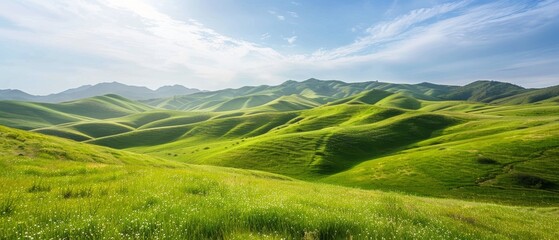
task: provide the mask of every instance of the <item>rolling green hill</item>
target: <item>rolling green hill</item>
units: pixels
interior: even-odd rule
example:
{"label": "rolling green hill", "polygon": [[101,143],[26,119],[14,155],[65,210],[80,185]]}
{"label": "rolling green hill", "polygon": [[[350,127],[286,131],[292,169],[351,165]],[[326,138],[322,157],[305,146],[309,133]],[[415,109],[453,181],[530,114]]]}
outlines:
{"label": "rolling green hill", "polygon": [[114,95],[105,95],[96,97],[61,103],[57,104],[47,103],[17,102],[19,101],[0,101],[0,124],[12,127],[29,130],[72,122],[85,121],[97,119],[105,119],[117,117],[121,117],[136,113],[148,111],[153,109],[152,107]]}
{"label": "rolling green hill", "polygon": [[509,120],[495,119],[473,121],[448,128],[439,136],[415,144],[410,149],[362,163],[347,171],[328,177],[323,181],[345,185],[394,191],[403,191],[429,195],[439,192],[435,195],[473,199],[481,199],[491,195],[500,201],[513,203],[520,199],[530,199],[529,202],[553,204],[559,200],[559,179],[556,173],[559,167],[556,157],[559,152],[559,126],[556,121],[534,120]]}
{"label": "rolling green hill", "polygon": [[543,101],[550,101],[559,102],[559,86],[555,86],[541,89],[536,89],[512,96],[494,101],[495,103],[502,104],[522,104],[533,103]]}
{"label": "rolling green hill", "polygon": [[515,95],[523,92],[525,89],[519,86],[508,83],[499,82],[495,81],[477,81],[456,89],[443,96],[444,99],[453,100],[465,100],[479,102],[491,102],[497,99],[503,98]]}
{"label": "rolling green hill", "polygon": [[[551,173],[559,170],[559,163],[554,160],[559,146],[558,106],[497,106],[452,102],[424,102],[425,108],[433,111],[413,110],[347,103],[321,107],[294,113],[288,117],[287,113],[272,117],[286,116],[286,121],[265,132],[254,134],[248,131],[233,135],[229,133],[248,121],[246,116],[220,118],[218,122],[209,121],[185,126],[184,134],[166,143],[136,145],[131,150],[185,162],[264,170],[313,181],[320,181],[363,188],[402,191],[421,195],[473,199],[521,204],[556,204],[559,200],[559,178]],[[110,142],[113,137],[109,137],[95,143],[115,147],[124,147]],[[253,126],[264,126],[270,122],[253,118]],[[441,108],[436,105],[453,104],[455,108]]]}
{"label": "rolling green hill", "polygon": [[[473,102],[483,102],[506,103],[517,97],[522,99],[532,96],[530,101],[522,100],[517,100],[510,103],[531,103],[558,96],[556,88],[538,89],[525,89],[519,86],[503,82],[482,80],[470,83],[464,86],[451,86],[428,83],[412,84],[397,84],[374,81],[370,82],[347,83],[335,80],[320,80],[313,78],[300,82],[290,80],[276,86],[249,86],[236,89],[227,89],[216,91],[200,92],[184,96],[176,96],[165,99],[153,99],[144,102],[152,106],[166,109],[206,111],[246,111],[256,107],[262,106],[286,96],[294,96],[304,99],[306,107],[344,100],[374,89],[398,94],[420,100],[461,100]],[[295,108],[274,108],[271,110],[282,111],[304,109],[299,106]]]}
{"label": "rolling green hill", "polygon": [[437,100],[445,92],[457,87],[432,84],[397,84],[377,82],[346,83],[341,81],[331,80],[325,81],[312,78],[301,82],[291,81],[287,81],[280,85],[276,86],[266,86],[244,87],[237,89],[228,89],[210,92],[200,92],[184,96],[176,96],[172,98],[164,99],[156,99],[144,102],[153,106],[161,108],[187,110],[220,111],[235,111],[244,110],[268,104],[274,100],[280,101],[285,97],[290,96],[298,98],[297,100],[290,99],[289,103],[297,103],[293,106],[284,108],[272,108],[272,110],[283,111],[302,109],[349,97],[363,92],[369,90],[376,89],[401,94],[415,98],[431,100]]}
{"label": "rolling green hill", "polygon": [[104,119],[125,116],[133,113],[142,112],[152,109],[151,107],[124,98],[117,95],[110,94],[107,95],[89,98],[57,104],[42,104],[42,105],[61,112],[98,119]]}
{"label": "rolling green hill", "polygon": [[[552,205],[559,202],[559,178],[552,173],[559,170],[559,164],[555,159],[559,145],[559,104],[554,100],[555,88],[521,90],[517,86],[495,82],[478,82],[462,87],[447,86],[424,83],[412,85],[371,82],[363,83],[348,83],[311,79],[303,82],[288,81],[278,86],[248,87],[211,92],[202,92],[163,101],[179,108],[191,109],[187,111],[157,109],[112,95],[56,105],[18,102],[6,102],[5,112],[12,111],[21,115],[0,119],[7,125],[94,144],[141,153],[180,162],[260,170],[284,175],[298,179],[370,189],[404,192],[426,196],[460,198],[514,204]],[[451,92],[467,93],[466,101],[450,101],[434,100]],[[503,96],[518,90],[522,93],[494,100],[493,95]],[[529,103],[516,104],[512,99],[529,99],[535,99]],[[8,106],[23,106],[27,111]],[[501,99],[504,104],[494,104]],[[476,102],[471,99],[493,103]]]}
{"label": "rolling green hill", "polygon": [[85,117],[66,113],[54,110],[42,104],[37,103],[10,101],[0,101],[0,124],[7,126],[14,127],[26,130],[72,122],[76,122],[82,119],[88,119]]}
{"label": "rolling green hill", "polygon": [[162,238],[185,239],[358,239],[364,238],[387,239],[554,239],[559,237],[555,229],[559,228],[558,208],[523,207],[420,197],[298,181],[288,177],[263,172],[217,167],[189,165],[150,156],[127,152],[4,127],[0,127],[0,181],[3,186],[0,190],[0,237],[8,239],[34,238],[39,239],[61,238],[74,239],[118,239],[125,238],[158,239]]}

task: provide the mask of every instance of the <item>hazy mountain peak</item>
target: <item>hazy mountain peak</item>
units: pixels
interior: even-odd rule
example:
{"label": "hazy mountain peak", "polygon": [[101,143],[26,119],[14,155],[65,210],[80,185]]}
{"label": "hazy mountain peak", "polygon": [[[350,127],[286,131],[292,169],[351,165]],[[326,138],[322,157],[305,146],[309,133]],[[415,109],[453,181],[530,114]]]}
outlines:
{"label": "hazy mountain peak", "polygon": [[162,86],[156,89],[155,91],[164,91],[173,89],[174,90],[187,90],[191,89],[184,86],[177,84],[173,84],[175,85],[168,85]]}
{"label": "hazy mountain peak", "polygon": [[280,85],[285,85],[297,83],[297,81],[293,80],[288,80],[284,82]]}
{"label": "hazy mountain peak", "polygon": [[494,80],[477,80],[466,85],[463,87],[474,86],[479,86],[483,85],[488,86],[493,86],[500,85],[507,86],[520,89],[525,89],[522,87],[511,83],[498,81]]}
{"label": "hazy mountain peak", "polygon": [[72,88],[61,92],[44,96],[37,96],[28,94],[19,90],[1,91],[0,100],[21,100],[28,101],[51,102],[65,102],[85,98],[110,94],[112,94],[135,100],[144,100],[156,98],[164,98],[179,95],[185,95],[201,91],[200,90],[187,88],[181,85],[176,84],[171,86],[165,86],[161,87],[156,90],[152,90],[144,86],[132,86],[114,81],[112,82],[104,82],[93,85],[84,85],[76,88]]}
{"label": "hazy mountain peak", "polygon": [[310,78],[304,81],[302,82],[316,82],[321,81],[321,80],[314,78]]}
{"label": "hazy mountain peak", "polygon": [[0,100],[33,100],[33,96],[24,92],[20,90],[14,89],[7,89],[3,90],[0,90]]}
{"label": "hazy mountain peak", "polygon": [[464,100],[473,101],[490,102],[494,100],[514,95],[519,93],[526,89],[525,88],[509,83],[490,80],[479,80],[458,88],[446,95],[446,98],[453,100]]}

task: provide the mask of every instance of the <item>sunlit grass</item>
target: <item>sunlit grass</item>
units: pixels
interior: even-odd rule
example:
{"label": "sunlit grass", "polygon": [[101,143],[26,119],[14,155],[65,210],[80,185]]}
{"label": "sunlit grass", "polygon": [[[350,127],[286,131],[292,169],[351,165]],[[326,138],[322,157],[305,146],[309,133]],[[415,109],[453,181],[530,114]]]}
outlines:
{"label": "sunlit grass", "polygon": [[[108,167],[102,171],[88,171],[82,175],[45,177],[30,175],[23,172],[0,178],[7,187],[0,192],[0,235],[9,239],[32,238],[38,239],[61,238],[115,238],[218,239],[229,238],[352,239],[380,238],[393,239],[411,238],[422,239],[539,238],[558,238],[554,230],[559,226],[557,209],[520,208],[450,200],[422,198],[390,193],[360,190],[301,182],[263,173],[256,176],[247,171],[206,167],[187,166],[173,169],[126,166],[121,168]],[[44,186],[52,186],[50,191],[29,191],[38,181]]]}
{"label": "sunlit grass", "polygon": [[[396,193],[364,190],[300,181],[288,177],[263,172],[217,167],[187,165],[137,154],[109,149],[0,127],[2,153],[0,159],[0,237],[7,239],[205,239],[383,239],[555,239],[559,237],[555,229],[559,228],[559,210],[555,207],[519,207],[445,199],[425,198]],[[66,155],[60,155],[58,149],[66,149]]]}

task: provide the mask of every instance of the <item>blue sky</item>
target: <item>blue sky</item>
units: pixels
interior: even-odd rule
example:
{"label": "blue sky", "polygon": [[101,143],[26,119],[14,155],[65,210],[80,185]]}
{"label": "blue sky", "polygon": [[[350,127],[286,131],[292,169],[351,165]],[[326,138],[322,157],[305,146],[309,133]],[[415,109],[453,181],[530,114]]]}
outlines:
{"label": "blue sky", "polygon": [[461,85],[480,79],[490,79],[510,82],[527,87],[543,87],[559,84],[559,0],[539,1],[440,1],[436,0],[392,1],[376,1],[356,0],[352,1],[316,0],[303,1],[221,0],[52,0],[15,0],[0,2],[0,89],[15,88],[35,94],[47,94],[86,84],[113,81],[156,88],[165,85],[176,84],[209,90],[248,85],[278,84],[289,79],[302,80],[313,77],[321,79],[336,79],[350,82],[375,80],[400,83],[418,83],[426,81],[435,83]]}

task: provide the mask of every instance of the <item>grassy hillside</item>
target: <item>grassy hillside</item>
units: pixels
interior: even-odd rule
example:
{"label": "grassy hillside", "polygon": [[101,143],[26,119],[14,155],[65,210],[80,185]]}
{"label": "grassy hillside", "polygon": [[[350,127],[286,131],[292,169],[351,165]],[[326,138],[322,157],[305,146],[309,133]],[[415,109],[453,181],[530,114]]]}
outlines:
{"label": "grassy hillside", "polygon": [[[559,131],[556,125],[559,108],[555,102],[519,105],[499,105],[454,101],[424,101],[402,94],[373,89],[316,107],[308,98],[295,95],[285,96],[245,111],[207,112],[154,110],[101,120],[82,120],[39,129],[35,131],[100,145],[143,153],[182,162],[262,170],[301,179],[372,189],[399,191],[428,196],[448,197],[523,204],[535,203],[545,205],[559,203],[559,178],[544,172],[559,170],[559,165],[553,158]],[[486,156],[491,164],[479,163]],[[547,133],[533,136],[537,132]]]}
{"label": "grassy hillside", "polygon": [[336,101],[328,104],[329,105],[334,105],[346,103],[351,104],[374,104],[387,97],[393,94],[393,93],[381,90],[379,90],[373,89],[375,90],[370,90],[362,92],[358,94],[342,99]]}
{"label": "grassy hillside", "polygon": [[559,208],[514,207],[454,200],[426,198],[376,191],[370,191],[299,181],[284,176],[255,171],[188,165],[147,156],[6,128],[0,126],[0,181],[4,185],[0,190],[0,236],[7,239],[35,238],[40,239],[99,239],[103,238],[118,239],[136,238],[145,239],[361,239],[371,238],[380,239],[555,239],[559,237],[555,229],[559,228]]}
{"label": "grassy hillside", "polygon": [[496,100],[493,102],[500,104],[520,104],[533,103],[543,101],[550,101],[559,102],[559,86],[550,87],[541,89],[536,89],[530,90],[520,94],[505,98]]}
{"label": "grassy hillside", "polygon": [[228,89],[210,92],[201,92],[183,96],[176,96],[172,98],[164,99],[156,99],[145,102],[151,105],[162,108],[170,109],[191,110],[218,111],[234,111],[243,110],[266,105],[272,101],[283,101],[282,97],[295,96],[300,99],[290,99],[288,102],[295,105],[286,109],[280,108],[272,108],[272,110],[280,111],[304,109],[326,103],[343,99],[370,90],[375,89],[395,93],[400,93],[406,96],[422,99],[433,100],[440,99],[439,97],[456,87],[432,84],[397,84],[377,82],[346,83],[341,81],[331,80],[325,80],[309,79],[301,82],[291,81],[287,81],[280,85],[274,86],[266,86],[244,87],[237,89]]}
{"label": "grassy hillside", "polygon": [[[343,102],[357,95],[373,90],[399,94],[401,98],[408,97],[413,99],[434,101],[443,100],[461,100],[473,102],[492,102],[529,103],[559,96],[556,88],[540,89],[526,89],[509,83],[485,80],[473,82],[464,86],[449,86],[430,83],[410,84],[398,84],[379,82],[365,82],[349,83],[333,80],[320,80],[313,78],[300,82],[290,80],[276,86],[248,86],[236,89],[227,89],[216,91],[203,92],[163,99],[154,99],[144,102],[152,106],[167,109],[197,111],[244,111],[251,110],[287,96],[295,96],[302,99],[306,102],[305,106],[315,106],[332,102]],[[284,111],[289,110],[308,109],[300,106],[296,108],[275,108],[266,110]],[[517,94],[520,99],[529,98],[533,100],[512,100]],[[287,102],[293,103],[293,98]]]}
{"label": "grassy hillside", "polygon": [[33,132],[36,132],[49,135],[54,136],[65,138],[77,141],[86,141],[92,139],[92,137],[85,134],[72,129],[67,128],[63,128],[58,126],[57,127],[53,127],[41,128],[33,130]]}
{"label": "grassy hillside", "polygon": [[224,117],[221,114],[211,118],[206,114],[202,113],[198,115],[190,115],[171,118],[158,121],[149,124],[137,130],[132,132],[104,137],[89,141],[91,143],[118,148],[127,148],[141,146],[155,146],[176,141],[182,139],[189,139],[193,138],[198,141],[212,141],[212,139],[235,139],[243,137],[249,137],[263,134],[276,127],[284,124],[296,116],[294,113],[281,113],[255,114],[244,116],[236,116]]}
{"label": "grassy hillside", "polygon": [[116,95],[101,96],[56,104],[46,103],[38,103],[11,101],[0,101],[0,124],[7,126],[28,130],[79,121],[97,119],[104,119],[118,117],[122,117],[127,115],[151,110],[152,108],[146,105],[126,99]]}
{"label": "grassy hillside", "polygon": [[87,118],[80,116],[78,116],[62,112],[50,108],[39,103],[22,102],[12,101],[0,101],[0,124],[27,130],[61,124],[71,122],[76,122]]}
{"label": "grassy hillside", "polygon": [[406,96],[402,94],[395,94],[391,96],[383,99],[377,103],[375,104],[378,106],[389,107],[396,108],[411,109],[415,110],[420,108],[421,107],[421,103],[417,100],[411,97]]}
{"label": "grassy hillside", "polygon": [[495,81],[477,81],[451,91],[447,94],[442,97],[450,100],[464,100],[480,102],[489,102],[493,101],[497,99],[508,97],[517,94],[522,93],[525,89],[519,86],[508,83],[499,82]]}
{"label": "grassy hillside", "polygon": [[145,105],[113,94],[89,98],[57,104],[42,104],[45,106],[58,111],[66,113],[98,119],[114,118],[123,116],[152,109],[152,108]]}
{"label": "grassy hillside", "polygon": [[470,199],[493,199],[500,202],[532,204],[536,203],[554,205],[559,201],[559,178],[556,173],[559,169],[559,163],[556,159],[559,153],[559,124],[555,121],[536,120],[512,122],[508,120],[494,120],[474,121],[448,128],[439,136],[417,143],[413,148],[391,155],[364,162],[347,171],[327,177],[323,181],[350,186],[358,186],[363,188],[410,192],[427,195],[435,195],[443,197],[456,197]]}
{"label": "grassy hillside", "polygon": [[[558,106],[554,104],[503,106],[460,102],[420,101],[403,96],[421,105],[416,111],[402,108],[399,94],[390,94],[384,98],[369,101],[372,105],[353,99],[307,110],[289,113],[265,114],[215,118],[202,122],[184,125],[180,136],[161,144],[121,145],[111,143],[112,136],[94,143],[116,147],[125,147],[131,150],[185,162],[264,170],[306,180],[319,181],[364,188],[402,191],[421,195],[473,199],[521,204],[556,204],[559,200],[559,179],[554,175],[545,173],[559,170],[559,164],[554,157],[559,146]],[[126,143],[139,136],[125,134],[114,138]],[[249,129],[266,129],[257,133]],[[284,117],[284,121],[270,122]]]}
{"label": "grassy hillside", "polygon": [[[465,101],[431,101],[414,98],[411,93],[420,88],[434,90],[416,92],[435,98],[444,92],[457,91],[464,88],[423,83],[416,85],[389,85],[375,82],[348,84],[337,81],[321,81],[312,79],[301,83],[289,81],[279,86],[246,87],[238,89],[199,93],[187,96],[192,108],[204,106],[206,110],[176,111],[153,109],[112,95],[48,108],[47,116],[69,116],[75,119],[54,123],[35,115],[35,111],[22,112],[23,116],[47,126],[34,131],[99,145],[142,153],[180,162],[262,170],[304,180],[317,181],[362,188],[404,192],[426,196],[447,197],[527,205],[552,205],[559,202],[559,180],[552,172],[559,171],[559,163],[554,159],[558,146],[559,105],[552,99],[531,104],[502,105]],[[130,113],[112,118],[96,119],[85,116],[61,112],[69,104],[105,101],[102,106],[113,109],[129,109]],[[515,87],[494,82],[479,82],[466,88],[484,90],[480,86],[491,85],[477,96]],[[248,94],[243,97],[235,96],[239,92]],[[389,91],[373,88],[381,86]]]}

